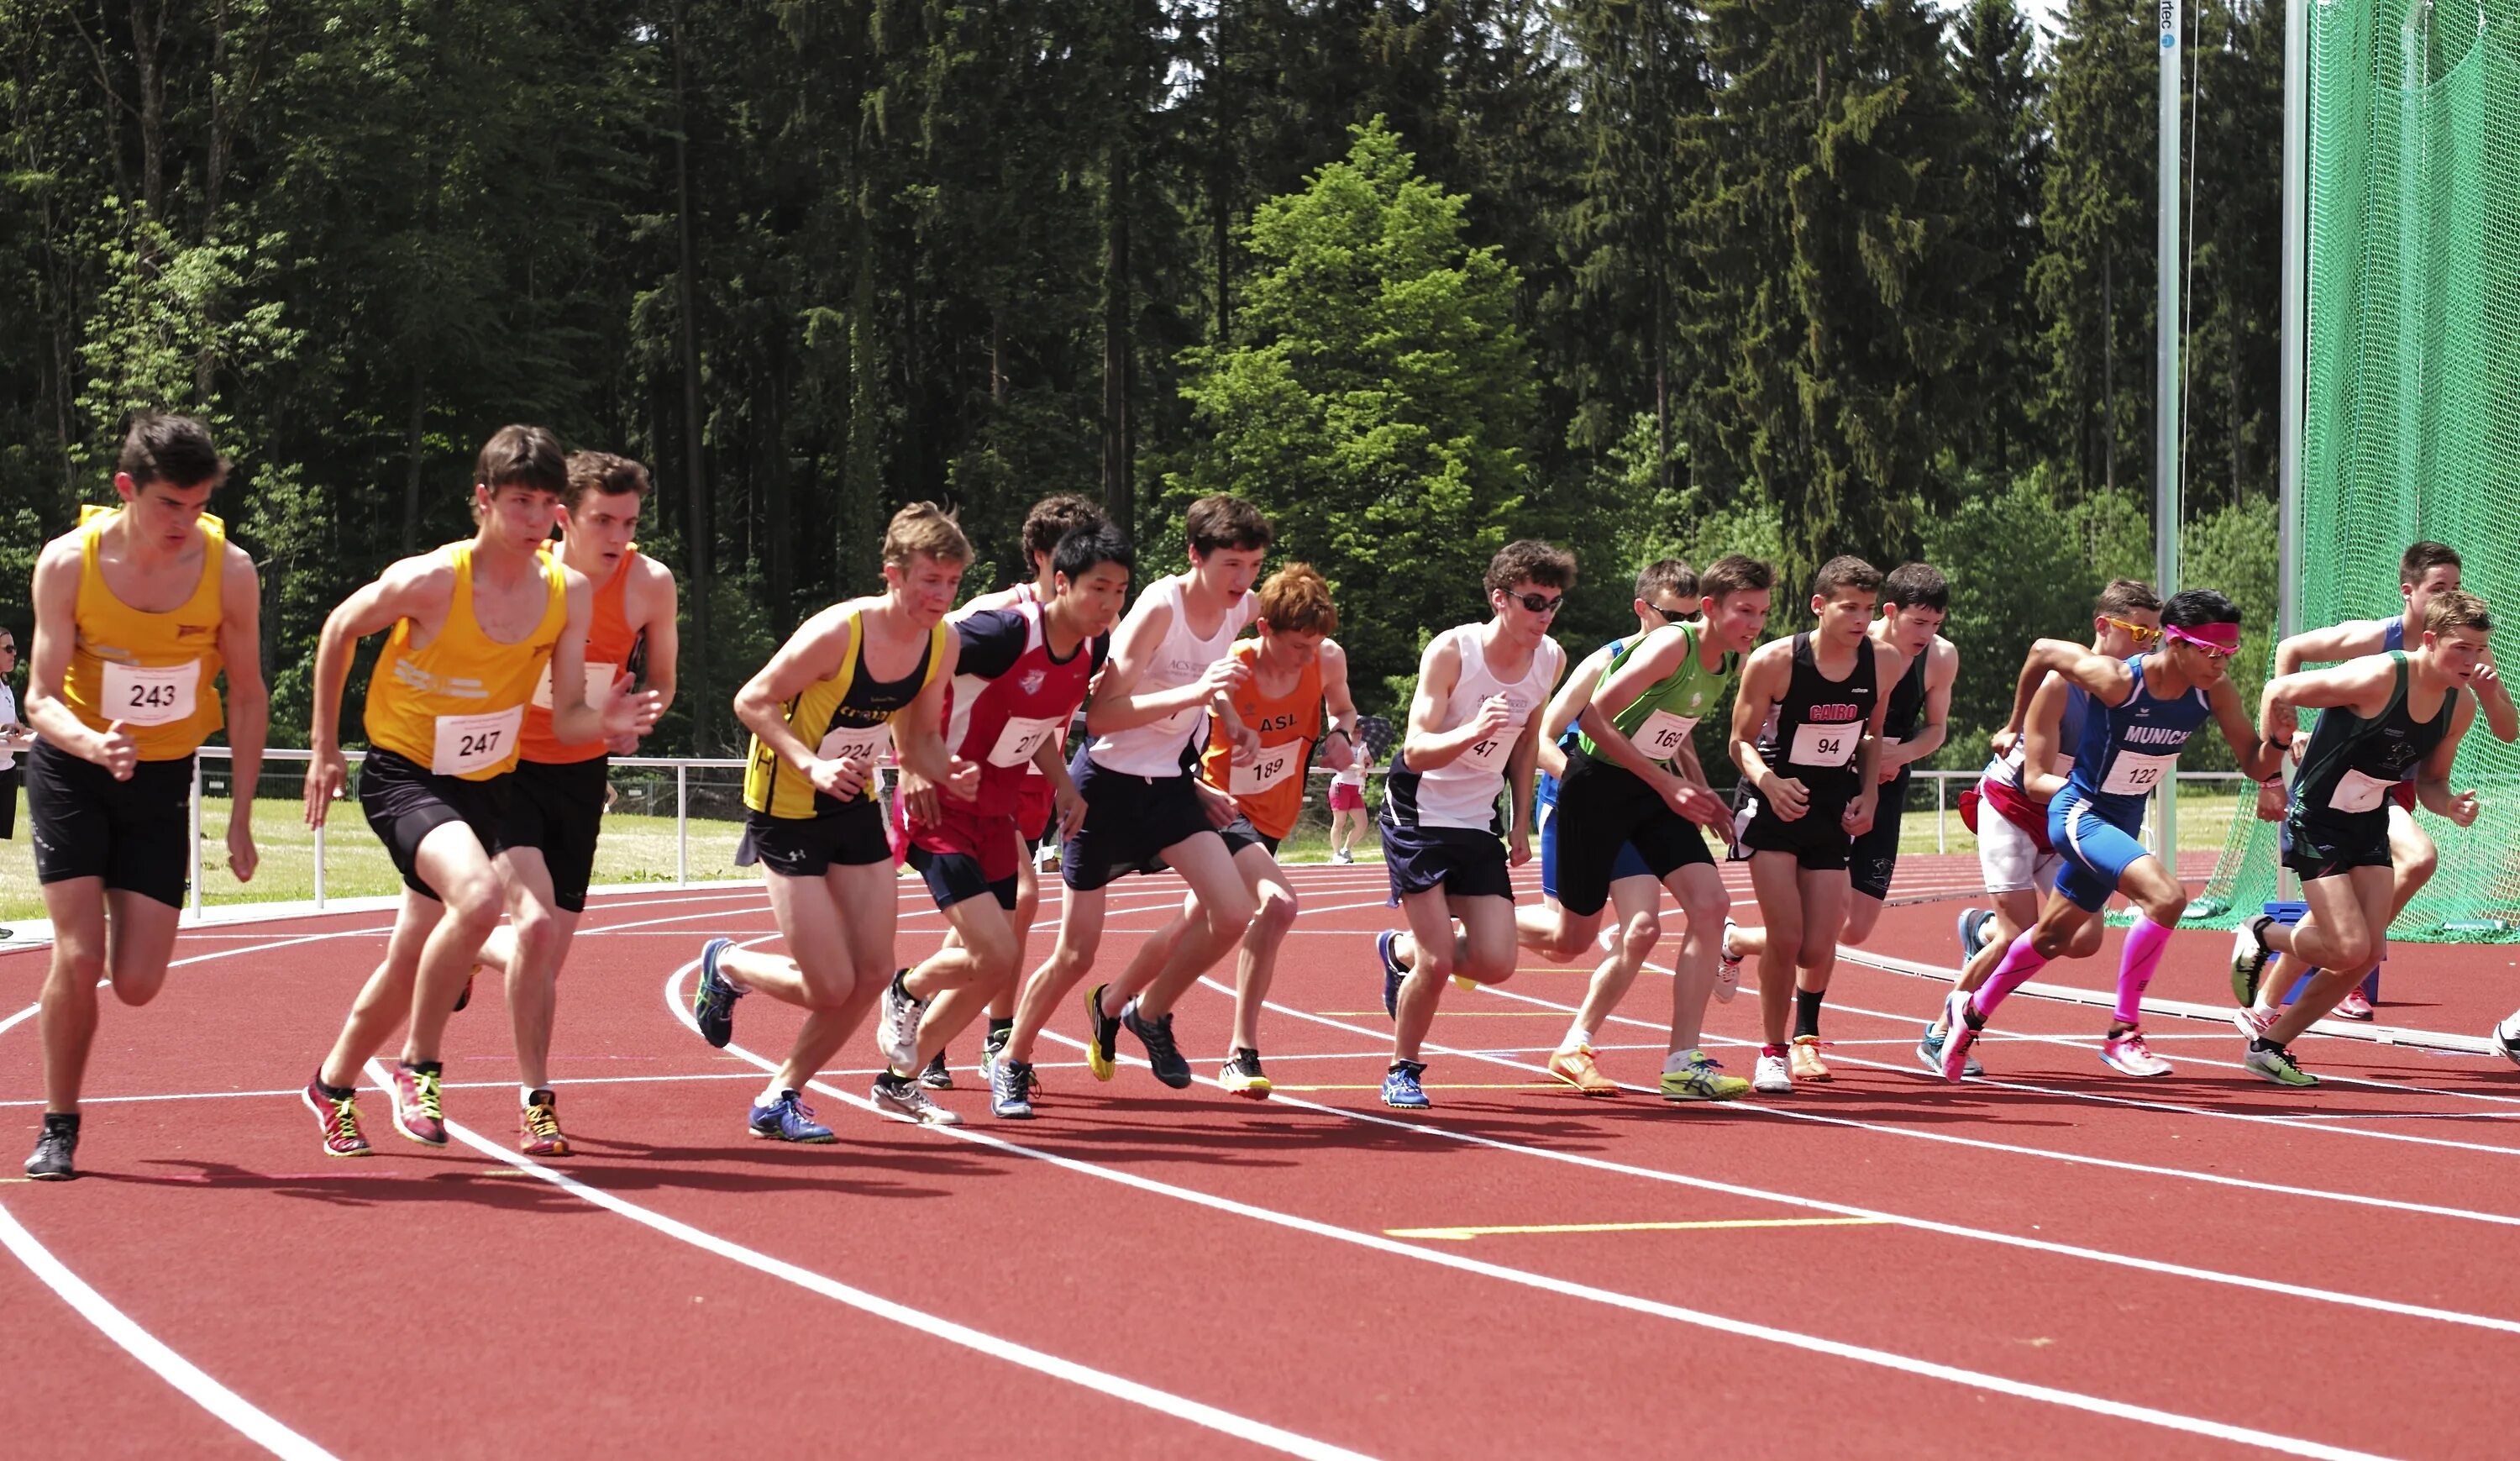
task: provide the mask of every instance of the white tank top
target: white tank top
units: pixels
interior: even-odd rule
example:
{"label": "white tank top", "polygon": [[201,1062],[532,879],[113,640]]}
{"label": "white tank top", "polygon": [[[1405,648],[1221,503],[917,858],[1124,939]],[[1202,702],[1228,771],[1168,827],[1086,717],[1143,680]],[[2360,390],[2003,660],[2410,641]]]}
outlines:
{"label": "white tank top", "polygon": [[1483,701],[1502,693],[1513,706],[1508,726],[1442,766],[1418,774],[1405,769],[1405,753],[1396,760],[1386,780],[1386,813],[1402,825],[1490,830],[1496,826],[1496,801],[1506,783],[1506,764],[1526,724],[1545,708],[1564,662],[1564,651],[1552,638],[1543,637],[1524,675],[1509,684],[1498,678],[1486,660],[1482,643],[1486,624],[1468,624],[1445,632],[1460,656],[1460,673],[1446,708],[1443,726],[1454,729],[1474,719]]}
{"label": "white tank top", "polygon": [[[1193,634],[1183,601],[1183,585],[1180,576],[1167,576],[1145,594],[1129,614],[1132,621],[1161,606],[1171,609],[1170,626],[1137,682],[1136,693],[1161,692],[1193,683],[1225,653],[1256,612],[1256,596],[1247,590],[1225,612],[1214,634],[1204,637]],[[1184,775],[1184,756],[1193,737],[1203,737],[1205,707],[1193,705],[1161,719],[1099,737],[1091,744],[1089,754],[1097,765],[1121,773],[1148,777]]]}

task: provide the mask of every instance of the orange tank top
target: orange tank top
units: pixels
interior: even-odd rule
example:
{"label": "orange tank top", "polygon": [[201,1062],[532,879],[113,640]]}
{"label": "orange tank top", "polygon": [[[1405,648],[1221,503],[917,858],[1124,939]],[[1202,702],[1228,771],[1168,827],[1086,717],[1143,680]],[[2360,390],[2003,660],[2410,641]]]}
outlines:
{"label": "orange tank top", "polygon": [[512,643],[495,640],[482,630],[474,613],[472,542],[464,541],[441,548],[456,572],[449,612],[436,636],[424,648],[411,645],[412,620],[397,620],[370,679],[365,708],[365,726],[371,747],[391,752],[437,774],[474,781],[488,780],[511,770],[516,762],[523,710],[566,621],[564,568],[547,556],[538,558],[546,589],[544,614],[522,640]]}
{"label": "orange tank top", "polygon": [[[1323,686],[1318,657],[1301,670],[1294,688],[1282,697],[1263,698],[1256,674],[1234,698],[1234,706],[1245,725],[1258,730],[1262,753],[1251,766],[1232,764],[1232,744],[1223,737],[1221,726],[1211,720],[1208,744],[1202,755],[1202,777],[1233,795],[1240,810],[1263,835],[1282,839],[1290,833],[1301,811],[1311,750],[1323,733]],[[1247,662],[1256,662],[1258,642],[1245,640],[1231,652]]]}
{"label": "orange tank top", "polygon": [[[610,702],[613,686],[636,645],[637,633],[625,618],[626,587],[639,555],[634,548],[624,554],[611,576],[594,590],[585,655],[586,702],[600,709]],[[548,662],[537,684],[523,722],[520,746],[522,759],[547,764],[568,764],[594,759],[608,753],[603,739],[568,745],[555,739],[552,728],[554,704]]]}

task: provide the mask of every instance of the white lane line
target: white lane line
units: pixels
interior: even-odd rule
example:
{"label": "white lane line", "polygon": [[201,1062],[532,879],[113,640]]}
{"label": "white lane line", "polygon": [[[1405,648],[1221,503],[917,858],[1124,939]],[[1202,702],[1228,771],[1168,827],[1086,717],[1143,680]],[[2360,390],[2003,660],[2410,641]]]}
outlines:
{"label": "white lane line", "polygon": [[[1546,1292],[1895,1371],[2114,1418],[2329,1461],[2374,1461],[2367,1453],[1967,1369],[1682,1306],[1494,1263],[1256,1206],[1025,1146],[966,1126],[924,1128],[942,1135],[1041,1161],[1066,1170],[1300,1232]],[[1411,1130],[1434,1129],[1289,1098],[1275,1098],[1291,1107]],[[688,963],[669,974],[663,991],[668,1006],[687,1027],[694,1027],[687,1004],[677,997],[678,984],[694,966]],[[810,1082],[818,1093],[883,1117],[869,1101],[819,1081]],[[777,1064],[732,1043],[727,1051],[774,1073]]]}
{"label": "white lane line", "polygon": [[[452,1120],[447,1131],[475,1150],[571,1195],[665,1236],[859,1310],[977,1352],[1068,1383],[1286,1454],[1326,1461],[1361,1461],[1365,1454],[1294,1433],[999,1337],[865,1291],[657,1212],[510,1151]],[[381,1085],[387,1077],[373,1060],[366,1071]]]}

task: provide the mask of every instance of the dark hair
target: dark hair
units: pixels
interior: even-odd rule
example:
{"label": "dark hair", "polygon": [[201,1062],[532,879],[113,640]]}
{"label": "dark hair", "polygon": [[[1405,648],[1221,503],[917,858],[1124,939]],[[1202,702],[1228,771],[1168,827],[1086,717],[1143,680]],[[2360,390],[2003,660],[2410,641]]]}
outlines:
{"label": "dark hair", "polygon": [[144,411],[133,418],[117,458],[117,473],[129,476],[137,487],[156,482],[187,488],[222,479],[230,466],[227,459],[214,447],[205,425],[192,417]]}
{"label": "dark hair", "polygon": [[2430,540],[2419,540],[2408,546],[2401,559],[2401,584],[2417,583],[2433,568],[2445,566],[2459,569],[2462,565],[2460,555],[2447,544]]}
{"label": "dark hair", "polygon": [[1657,593],[1666,593],[1686,601],[1694,601],[1699,595],[1697,575],[1687,562],[1677,559],[1662,559],[1649,564],[1638,574],[1634,598],[1651,604]]}
{"label": "dark hair", "polygon": [[570,487],[566,458],[556,435],[547,429],[534,426],[511,425],[502,427],[488,438],[477,455],[473,481],[492,488],[518,486],[565,497]]}
{"label": "dark hair", "polygon": [[2487,602],[2477,595],[2461,590],[2450,590],[2433,596],[2426,606],[2425,630],[2438,636],[2456,627],[2466,627],[2490,634],[2492,627]]}
{"label": "dark hair", "polygon": [[2117,578],[2106,585],[2095,603],[2095,614],[2116,617],[2135,612],[2148,611],[2157,613],[2162,607],[2158,594],[2149,582],[2129,578]]}
{"label": "dark hair", "polygon": [[1840,555],[1822,564],[1815,579],[1813,594],[1823,599],[1832,598],[1842,589],[1878,592],[1883,582],[1882,573],[1863,559],[1850,555]]}
{"label": "dark hair", "polygon": [[[1054,571],[1073,581],[1083,576],[1101,564],[1108,562],[1134,572],[1134,550],[1125,535],[1097,513],[1095,522],[1071,528],[1058,539],[1051,550]],[[1027,538],[1032,527],[1029,521],[1026,525]],[[1052,499],[1077,501],[1082,499]]]}
{"label": "dark hair", "polygon": [[1574,554],[1544,541],[1525,539],[1508,543],[1492,559],[1483,578],[1485,590],[1491,593],[1509,589],[1513,583],[1525,581],[1565,591],[1571,589],[1575,581],[1576,564]]}
{"label": "dark hair", "polygon": [[1948,613],[1950,589],[1945,575],[1928,564],[1911,563],[1895,569],[1884,579],[1881,594],[1881,602],[1907,609],[1925,609],[1940,613]]}
{"label": "dark hair", "polygon": [[2240,610],[2224,593],[2208,588],[2186,589],[2173,596],[2162,609],[2161,617],[2165,627],[2193,627],[2209,623],[2241,623],[2243,616]]}
{"label": "dark hair", "polygon": [[640,463],[611,453],[593,451],[571,453],[566,459],[566,505],[573,512],[590,492],[601,492],[608,495],[636,494],[644,500],[652,487],[648,472]]}
{"label": "dark hair", "polygon": [[1026,569],[1030,569],[1041,556],[1055,556],[1061,541],[1076,530],[1102,525],[1106,520],[1102,510],[1089,499],[1075,494],[1061,494],[1043,499],[1032,506],[1023,523],[1020,535]]}
{"label": "dark hair", "polygon": [[1702,597],[1720,601],[1736,592],[1774,589],[1775,572],[1770,565],[1735,552],[1721,557],[1698,575],[1698,591]]}
{"label": "dark hair", "polygon": [[1202,558],[1221,550],[1266,550],[1274,541],[1274,529],[1258,509],[1240,498],[1223,493],[1197,499],[1186,512],[1185,530],[1191,552]]}

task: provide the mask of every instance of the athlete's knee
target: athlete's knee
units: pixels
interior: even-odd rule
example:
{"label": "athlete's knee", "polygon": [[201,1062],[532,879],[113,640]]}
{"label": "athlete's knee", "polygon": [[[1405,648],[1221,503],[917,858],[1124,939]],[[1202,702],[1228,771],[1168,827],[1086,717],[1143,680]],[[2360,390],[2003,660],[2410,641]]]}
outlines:
{"label": "athlete's knee", "polygon": [[552,908],[532,904],[515,915],[513,921],[514,957],[520,961],[546,956],[556,951],[562,937],[561,922]]}
{"label": "athlete's knee", "polygon": [[[2397,845],[2392,848],[2396,883],[2402,888],[2418,887],[2429,880],[2437,870],[2439,859],[2438,847],[2428,839],[2420,839],[2420,845]],[[2409,839],[2408,844],[2414,844],[2419,840]]]}
{"label": "athlete's knee", "polygon": [[1647,909],[1629,919],[1622,928],[1620,936],[1622,952],[1632,961],[1641,962],[1649,956],[1662,936],[1660,918],[1656,912]]}
{"label": "athlete's knee", "polygon": [[105,975],[105,953],[101,943],[80,940],[58,942],[53,950],[48,982],[74,988],[92,988]]}
{"label": "athlete's knee", "polygon": [[152,1002],[162,989],[167,975],[163,965],[150,969],[114,969],[111,982],[115,997],[126,1006],[138,1007]]}
{"label": "athlete's knee", "polygon": [[1780,925],[1771,923],[1764,931],[1763,955],[1780,964],[1790,966],[1797,964],[1802,960],[1808,940],[1801,927],[1793,925]]}
{"label": "athlete's knee", "polygon": [[1530,940],[1533,951],[1555,963],[1568,963],[1592,947],[1599,930],[1598,915],[1579,915],[1569,911],[1564,913],[1554,925],[1537,933]]}
{"label": "athlete's knee", "polygon": [[1876,926],[1883,904],[1879,899],[1868,896],[1858,896],[1852,899],[1844,919],[1838,941],[1849,944],[1862,944]]}
{"label": "athlete's knee", "polygon": [[435,886],[446,910],[445,917],[463,927],[478,929],[484,934],[495,925],[504,905],[503,890],[495,874],[486,862],[478,867],[439,881]]}
{"label": "athlete's knee", "polygon": [[1238,938],[1258,913],[1258,905],[1249,890],[1238,883],[1230,890],[1221,890],[1213,899],[1207,901],[1207,917],[1210,929],[1221,935],[1230,934]]}
{"label": "athlete's knee", "polygon": [[2189,901],[2188,895],[2182,887],[2174,883],[2168,889],[2155,890],[2140,900],[2140,908],[2147,919],[2166,928],[2175,927],[2183,916]]}
{"label": "athlete's knee", "polygon": [[1514,947],[1508,945],[1502,949],[1484,949],[1474,947],[1466,951],[1457,972],[1462,977],[1482,984],[1502,984],[1515,972]]}
{"label": "athlete's knee", "polygon": [[1252,931],[1265,937],[1279,937],[1295,923],[1299,910],[1298,898],[1291,890],[1273,886],[1264,890],[1252,921]]}

